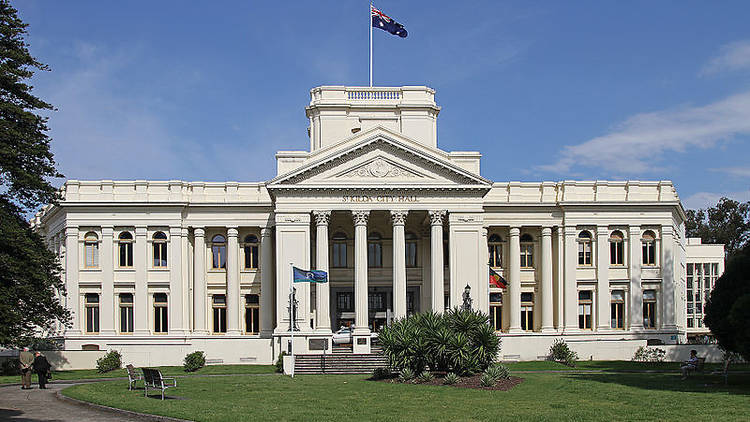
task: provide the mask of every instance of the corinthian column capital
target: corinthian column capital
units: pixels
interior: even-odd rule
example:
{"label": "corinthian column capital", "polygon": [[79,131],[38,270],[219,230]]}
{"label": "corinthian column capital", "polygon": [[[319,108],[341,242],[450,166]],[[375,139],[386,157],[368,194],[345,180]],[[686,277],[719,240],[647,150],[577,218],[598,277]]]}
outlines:
{"label": "corinthian column capital", "polygon": [[352,211],[352,215],[353,221],[355,226],[366,226],[368,222],[370,211],[368,210],[359,210],[357,211]]}
{"label": "corinthian column capital", "polygon": [[408,211],[404,210],[394,210],[392,211],[391,212],[391,216],[392,222],[394,226],[399,225],[405,225],[406,219],[408,215]]}
{"label": "corinthian column capital", "polygon": [[430,210],[429,214],[431,225],[441,225],[443,224],[443,220],[446,214],[446,210]]}
{"label": "corinthian column capital", "polygon": [[331,211],[313,211],[313,215],[318,226],[323,225],[328,225],[330,221]]}

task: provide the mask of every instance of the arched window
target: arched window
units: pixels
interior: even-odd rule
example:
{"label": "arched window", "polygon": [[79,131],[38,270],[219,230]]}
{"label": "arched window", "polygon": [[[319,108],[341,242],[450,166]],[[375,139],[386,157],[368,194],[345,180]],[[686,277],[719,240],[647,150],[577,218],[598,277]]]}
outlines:
{"label": "arched window", "polygon": [[133,235],[129,232],[126,231],[121,233],[118,237],[119,259],[119,267],[124,268],[129,268],[133,266]]}
{"label": "arched window", "polygon": [[368,237],[368,267],[382,267],[382,239],[380,233],[372,232]]}
{"label": "arched window", "polygon": [[212,269],[222,269],[226,268],[226,238],[221,235],[215,235],[212,239],[211,245],[212,251]]}
{"label": "arched window", "polygon": [[578,240],[578,266],[592,266],[592,236],[590,232],[586,230],[584,230],[579,233]]}
{"label": "arched window", "polygon": [[651,266],[656,265],[656,237],[654,231],[648,230],[643,233],[642,238],[642,260],[643,265]]}
{"label": "arched window", "polygon": [[489,266],[496,268],[502,268],[502,240],[500,236],[496,234],[494,234],[489,237],[488,241],[489,259]]}
{"label": "arched window", "polygon": [[160,231],[153,234],[152,238],[153,242],[153,266],[156,267],[163,268],[167,266],[167,235],[163,232]]}
{"label": "arched window", "polygon": [[333,254],[332,259],[332,267],[337,268],[343,268],[347,267],[347,239],[346,234],[340,232],[336,232],[332,237],[332,250]]}
{"label": "arched window", "polygon": [[84,238],[84,264],[86,268],[99,268],[99,247],[98,236],[93,232],[88,232]]}
{"label": "arched window", "polygon": [[412,232],[408,232],[405,234],[406,260],[406,267],[417,267],[417,236]]}
{"label": "arched window", "polygon": [[258,248],[258,240],[257,236],[250,234],[245,237],[244,240],[243,253],[244,251],[244,269],[257,269],[259,261]]}
{"label": "arched window", "polygon": [[610,233],[610,264],[616,266],[620,266],[624,265],[624,237],[622,231],[617,230]]}
{"label": "arched window", "polygon": [[520,237],[521,261],[521,268],[533,268],[533,253],[534,251],[533,238],[530,234],[525,234]]}

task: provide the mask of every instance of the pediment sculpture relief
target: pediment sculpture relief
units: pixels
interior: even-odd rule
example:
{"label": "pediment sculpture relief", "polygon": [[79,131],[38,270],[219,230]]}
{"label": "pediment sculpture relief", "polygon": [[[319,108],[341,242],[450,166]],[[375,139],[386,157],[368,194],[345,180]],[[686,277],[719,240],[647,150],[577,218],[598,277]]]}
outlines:
{"label": "pediment sculpture relief", "polygon": [[342,178],[421,178],[422,176],[393,164],[382,158],[378,158],[364,165],[346,172],[341,175]]}

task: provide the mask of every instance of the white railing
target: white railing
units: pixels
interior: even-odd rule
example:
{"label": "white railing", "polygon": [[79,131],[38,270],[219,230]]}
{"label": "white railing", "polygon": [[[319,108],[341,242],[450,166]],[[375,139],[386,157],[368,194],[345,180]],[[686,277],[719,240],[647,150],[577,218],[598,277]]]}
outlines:
{"label": "white railing", "polygon": [[397,100],[401,99],[401,91],[379,91],[359,90],[354,91],[347,91],[347,99],[352,100]]}

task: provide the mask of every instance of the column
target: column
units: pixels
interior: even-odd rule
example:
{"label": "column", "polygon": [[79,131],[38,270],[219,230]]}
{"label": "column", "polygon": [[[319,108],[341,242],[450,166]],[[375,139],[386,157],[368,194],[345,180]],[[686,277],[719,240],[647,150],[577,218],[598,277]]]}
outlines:
{"label": "column", "polygon": [[181,335],[185,333],[185,327],[183,321],[183,300],[182,255],[182,226],[171,226],[170,231],[168,253],[168,265],[170,277],[169,281],[170,287],[170,291],[168,305],[169,323],[169,333],[174,334]]}
{"label": "column", "polygon": [[150,335],[149,313],[150,305],[148,295],[148,288],[147,271],[149,259],[147,239],[147,226],[135,226],[135,233],[134,256],[135,278],[134,317],[134,335]]}
{"label": "column", "polygon": [[559,226],[555,229],[556,245],[556,271],[555,290],[556,294],[555,307],[556,324],[555,327],[558,332],[561,331],[564,326],[564,318],[563,314],[564,304],[564,255],[563,228]]}
{"label": "column", "polygon": [[578,247],[576,238],[577,230],[575,226],[566,226],[564,229],[564,283],[564,331],[567,333],[575,333],[579,331],[578,318],[577,266],[577,259]]}
{"label": "column", "polygon": [[114,276],[113,230],[113,226],[102,226],[102,236],[100,262],[101,278],[100,321],[101,335],[115,335],[115,319]]}
{"label": "column", "polygon": [[66,332],[71,335],[81,335],[81,308],[78,283],[80,263],[79,262],[79,231],[78,226],[67,226],[65,230],[65,274],[66,296],[67,306],[71,313],[71,326]]}
{"label": "column", "polygon": [[643,330],[642,290],[641,279],[641,266],[642,262],[641,249],[641,232],[639,226],[630,226],[628,238],[630,252],[629,257],[630,288],[629,297],[630,309],[627,310],[629,317],[630,330],[638,331]]}
{"label": "column", "polygon": [[[431,294],[432,311],[437,312],[442,312],[444,308],[444,278],[443,245],[443,219],[446,212],[441,210],[436,211],[429,211],[431,226]],[[451,304],[455,306],[457,298],[451,297]]]}
{"label": "column", "polygon": [[194,322],[193,333],[201,335],[209,334],[206,328],[206,259],[205,232],[204,228],[194,228],[194,273],[193,300]]}
{"label": "column", "polygon": [[542,227],[541,252],[541,271],[542,321],[541,332],[554,332],[553,317],[554,308],[553,301],[553,288],[552,265],[553,261],[552,254],[552,231],[551,227]]}
{"label": "column", "polygon": [[509,332],[521,332],[520,316],[521,312],[521,298],[520,261],[520,227],[511,227],[509,231],[509,263],[508,286],[506,290],[508,295],[509,313]]}
{"label": "column", "polygon": [[354,343],[354,353],[370,353],[370,345],[368,319],[368,271],[367,248],[367,225],[370,211],[352,211],[355,230],[355,284],[354,288],[355,294],[355,327],[353,339]]}
{"label": "column", "polygon": [[189,231],[187,227],[181,227],[181,240],[180,244],[181,254],[181,288],[182,293],[181,304],[182,326],[183,334],[186,334],[190,332],[191,322],[191,312],[190,279],[191,268],[189,267],[190,263],[189,248]]}
{"label": "column", "polygon": [[260,246],[261,266],[260,270],[261,274],[260,313],[261,337],[270,337],[273,331],[274,325],[274,299],[273,256],[272,238],[273,228],[271,227],[261,228],[261,241]]}
{"label": "column", "polygon": [[672,225],[663,225],[661,228],[661,234],[662,238],[661,243],[661,263],[660,261],[662,280],[662,312],[663,316],[660,323],[658,314],[657,317],[657,327],[669,329],[676,329],[675,320],[675,308],[676,304],[675,291],[675,285],[676,281],[674,275],[674,233]]}
{"label": "column", "polygon": [[607,226],[597,226],[597,240],[596,245],[597,251],[596,255],[597,263],[597,295],[595,308],[597,309],[597,330],[601,331],[610,329],[610,309],[609,304],[610,300],[609,283],[609,267],[610,263],[609,248],[609,230]]}
{"label": "column", "polygon": [[238,236],[238,231],[237,227],[229,227],[227,230],[227,248],[226,271],[226,278],[227,282],[226,286],[227,314],[227,335],[237,335],[241,334],[240,325],[239,275],[239,270],[238,261],[239,257]]}
{"label": "column", "polygon": [[[316,269],[328,272],[329,268],[328,226],[330,221],[331,211],[313,211],[316,224]],[[330,279],[328,283],[316,283],[316,331],[331,333],[330,304]]]}
{"label": "column", "polygon": [[406,294],[406,289],[407,285],[406,276],[405,247],[405,221],[409,211],[396,210],[398,211],[391,211],[391,216],[393,227],[393,310],[395,318],[401,318],[405,317],[407,313]]}

